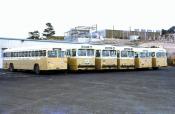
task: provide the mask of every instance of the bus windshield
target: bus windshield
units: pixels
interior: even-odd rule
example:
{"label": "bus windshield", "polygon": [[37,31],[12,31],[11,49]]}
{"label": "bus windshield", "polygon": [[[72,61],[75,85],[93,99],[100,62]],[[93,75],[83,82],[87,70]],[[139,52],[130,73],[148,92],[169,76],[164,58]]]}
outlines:
{"label": "bus windshield", "polygon": [[121,57],[128,57],[127,52],[128,51],[121,51]]}
{"label": "bus windshield", "polygon": [[134,57],[134,51],[128,51],[128,57]]}
{"label": "bus windshield", "polygon": [[110,50],[103,50],[102,52],[102,56],[105,57],[109,57],[110,55]]}
{"label": "bus windshield", "polygon": [[78,56],[86,56],[86,51],[88,50],[84,49],[79,49],[78,52]]}
{"label": "bus windshield", "polygon": [[94,56],[94,50],[92,49],[79,49],[78,52],[78,56]]}
{"label": "bus windshield", "polygon": [[108,56],[112,57],[116,57],[116,51],[114,50],[103,50],[102,52],[102,56],[105,57],[110,57]]}

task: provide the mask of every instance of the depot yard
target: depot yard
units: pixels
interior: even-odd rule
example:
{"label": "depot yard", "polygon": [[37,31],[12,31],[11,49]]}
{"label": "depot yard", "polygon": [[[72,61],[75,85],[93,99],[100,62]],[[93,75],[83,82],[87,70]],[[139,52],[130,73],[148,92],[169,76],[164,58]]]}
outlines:
{"label": "depot yard", "polygon": [[123,71],[99,72],[86,72],[72,73],[70,72],[66,73],[64,72],[48,73],[37,76],[30,72],[16,72],[12,73],[10,72],[0,71],[0,114],[122,114],[120,113],[127,114],[133,113],[142,114],[159,114],[166,113],[173,114],[175,111],[175,67],[169,67],[158,70]]}

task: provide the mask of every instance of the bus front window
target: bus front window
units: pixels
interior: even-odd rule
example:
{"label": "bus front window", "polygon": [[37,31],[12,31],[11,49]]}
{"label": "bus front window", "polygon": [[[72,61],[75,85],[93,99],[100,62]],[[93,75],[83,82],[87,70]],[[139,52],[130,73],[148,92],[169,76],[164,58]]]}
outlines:
{"label": "bus front window", "polygon": [[127,57],[127,51],[121,51],[121,57]]}
{"label": "bus front window", "polygon": [[112,57],[116,57],[116,51],[114,50],[110,50],[110,56]]}
{"label": "bus front window", "polygon": [[55,51],[48,51],[48,57],[57,57],[57,50],[53,50]]}
{"label": "bus front window", "polygon": [[110,55],[110,50],[103,50],[102,52],[102,56],[105,57],[111,56]]}
{"label": "bus front window", "polygon": [[94,56],[94,50],[92,49],[88,49],[87,52],[87,56]]}
{"label": "bus front window", "polygon": [[134,52],[132,51],[128,51],[128,57],[133,58],[134,56]]}
{"label": "bus front window", "polygon": [[86,56],[86,50],[84,49],[79,49],[78,52],[78,56]]}

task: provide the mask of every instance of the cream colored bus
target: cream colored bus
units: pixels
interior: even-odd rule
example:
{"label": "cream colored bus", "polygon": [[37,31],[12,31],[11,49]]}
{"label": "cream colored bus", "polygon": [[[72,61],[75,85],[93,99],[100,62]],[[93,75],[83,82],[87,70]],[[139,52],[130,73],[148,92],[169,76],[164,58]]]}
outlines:
{"label": "cream colored bus", "polygon": [[110,69],[117,69],[117,58],[115,46],[107,45],[95,45],[96,55],[95,62],[95,66],[97,70]]}
{"label": "cream colored bus", "polygon": [[3,68],[5,69],[9,69],[9,71],[12,71],[20,69],[27,70],[32,70],[37,74],[41,73],[40,72],[40,71],[57,70],[66,70],[67,68],[67,58],[65,54],[65,50],[66,51],[62,46],[41,46],[39,47],[25,47],[9,49],[6,49],[4,52]]}
{"label": "cream colored bus", "polygon": [[116,47],[117,53],[117,61],[118,69],[135,69],[135,63],[134,52],[133,47],[125,46],[121,46],[123,47]]}
{"label": "cream colored bus", "polygon": [[137,47],[139,48],[134,48],[135,56],[135,68],[152,68],[152,61],[151,52],[150,48],[141,48]]}
{"label": "cream colored bus", "polygon": [[68,64],[68,69],[73,71],[84,70],[94,70],[95,68],[95,50],[93,46],[89,44],[69,44],[66,46],[67,50]]}
{"label": "cream colored bus", "polygon": [[162,48],[150,48],[150,49],[152,53],[151,52],[152,60],[152,67],[153,69],[157,69],[161,67],[166,67],[167,65],[167,61],[166,50]]}

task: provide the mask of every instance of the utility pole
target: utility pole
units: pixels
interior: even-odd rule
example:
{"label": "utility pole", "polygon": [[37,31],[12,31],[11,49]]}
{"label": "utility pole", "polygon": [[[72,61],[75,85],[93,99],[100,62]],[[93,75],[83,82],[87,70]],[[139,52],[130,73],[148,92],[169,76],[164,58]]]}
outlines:
{"label": "utility pole", "polygon": [[113,26],[112,35],[112,40],[114,37],[114,24]]}

